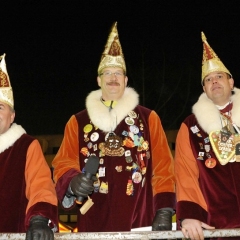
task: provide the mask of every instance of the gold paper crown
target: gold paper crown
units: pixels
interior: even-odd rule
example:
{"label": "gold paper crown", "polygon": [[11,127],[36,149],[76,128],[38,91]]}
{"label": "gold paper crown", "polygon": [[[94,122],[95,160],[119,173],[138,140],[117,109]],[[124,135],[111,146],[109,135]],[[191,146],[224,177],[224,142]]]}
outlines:
{"label": "gold paper crown", "polygon": [[201,31],[201,35],[203,43],[203,51],[202,70],[202,80],[210,73],[216,71],[222,71],[228,74],[232,77],[232,76],[228,69],[226,68],[217,55],[214,51],[209,45],[206,38],[205,34],[202,32]]}
{"label": "gold paper crown", "polygon": [[0,56],[0,101],[1,101],[7,104],[11,107],[14,108],[14,102],[12,89],[9,77],[7,71],[6,67],[5,56],[7,54],[2,54],[4,55]]}
{"label": "gold paper crown", "polygon": [[113,25],[103,52],[102,55],[98,69],[98,74],[100,74],[102,70],[103,69],[107,67],[119,67],[123,69],[126,74],[126,67],[121,45],[119,39],[117,28],[117,23],[116,21]]}

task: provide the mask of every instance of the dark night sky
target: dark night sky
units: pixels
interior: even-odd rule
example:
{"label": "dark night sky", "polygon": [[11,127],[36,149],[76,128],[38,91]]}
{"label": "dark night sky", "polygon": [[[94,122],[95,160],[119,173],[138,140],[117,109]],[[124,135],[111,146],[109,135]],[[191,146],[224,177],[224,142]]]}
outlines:
{"label": "dark night sky", "polygon": [[[190,113],[192,105],[196,100],[201,92],[200,80],[201,76],[202,44],[200,32],[204,31],[209,43],[232,74],[235,80],[235,85],[239,87],[240,72],[239,68],[240,44],[240,19],[238,1],[230,0],[187,1],[179,0],[152,0],[146,1],[122,0],[118,1],[96,0],[20,1],[0,0],[1,23],[0,54],[7,53],[6,59],[7,67],[14,93],[16,116],[16,122],[24,127],[31,134],[52,134],[63,133],[64,127],[71,115],[83,109],[85,104],[85,98],[90,91],[98,88],[96,81],[97,67],[112,24],[117,20],[120,41],[122,46],[126,61],[130,86],[140,90],[140,69],[142,53],[146,53],[144,62],[147,66],[158,65],[162,68],[163,62],[177,72],[182,68],[187,76],[189,64],[194,69],[194,73],[191,77],[190,97],[185,111],[180,117],[181,122]],[[172,99],[167,107],[159,112],[161,119],[169,111],[169,119],[176,117],[170,108],[181,108],[182,101]],[[150,81],[145,83],[145,91],[154,96],[151,92],[152,85]],[[174,89],[177,79],[171,79],[169,74],[169,81]],[[148,102],[147,107],[154,108],[154,104]],[[180,87],[186,85],[183,78]],[[163,120],[163,125],[167,127],[167,120]],[[139,71],[138,76],[134,71]],[[159,86],[163,83],[159,82]]]}

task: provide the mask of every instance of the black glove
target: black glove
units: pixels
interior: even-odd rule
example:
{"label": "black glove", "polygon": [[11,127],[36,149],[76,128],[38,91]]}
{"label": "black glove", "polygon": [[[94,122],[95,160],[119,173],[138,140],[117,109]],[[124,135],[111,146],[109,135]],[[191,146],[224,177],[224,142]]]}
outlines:
{"label": "black glove", "polygon": [[54,240],[54,236],[53,232],[49,226],[48,225],[48,219],[38,215],[33,217],[32,217],[30,221],[30,225],[26,234],[26,240]]}
{"label": "black glove", "polygon": [[172,230],[172,211],[169,209],[158,209],[153,220],[152,227],[152,231],[163,231]]}
{"label": "black glove", "polygon": [[74,195],[77,197],[81,197],[79,196],[86,198],[91,194],[94,189],[93,184],[95,178],[96,180],[96,177],[95,176],[90,179],[86,178],[86,177],[84,173],[80,173],[74,177],[73,178],[70,183],[69,186],[67,195],[68,194]]}

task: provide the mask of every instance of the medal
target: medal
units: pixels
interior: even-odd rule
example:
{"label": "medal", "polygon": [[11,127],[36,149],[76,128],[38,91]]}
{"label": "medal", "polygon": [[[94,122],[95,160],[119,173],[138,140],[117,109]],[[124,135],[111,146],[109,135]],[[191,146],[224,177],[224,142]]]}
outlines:
{"label": "medal", "polygon": [[132,118],[136,118],[137,116],[136,112],[132,111],[131,110],[128,114],[128,116]]}
{"label": "medal", "polygon": [[97,182],[96,180],[93,184],[94,188],[94,192],[98,192],[99,191],[100,181],[98,177]]}
{"label": "medal", "polygon": [[90,137],[91,141],[94,142],[98,140],[99,138],[99,133],[97,132],[93,132]]}
{"label": "medal", "polygon": [[91,124],[87,124],[83,129],[84,133],[88,133],[92,131],[93,127]]}
{"label": "medal", "polygon": [[130,133],[131,132],[134,134],[138,134],[139,132],[139,128],[135,125],[131,125],[129,129],[130,129]]}
{"label": "medal", "polygon": [[204,148],[206,152],[209,152],[211,148],[210,149],[210,145],[206,144],[205,146],[204,144]]}
{"label": "medal", "polygon": [[129,117],[126,117],[125,120],[126,124],[129,125],[133,125],[134,123],[134,122],[133,118]]}
{"label": "medal", "polygon": [[87,145],[88,149],[90,149],[94,146],[93,145],[90,141]]}
{"label": "medal", "polygon": [[127,163],[131,163],[133,160],[131,156],[126,156],[125,159]]}
{"label": "medal", "polygon": [[90,153],[89,152],[87,147],[83,147],[82,149],[81,147],[80,153],[81,153],[85,156],[89,156]]}
{"label": "medal", "polygon": [[142,180],[142,174],[138,172],[134,172],[132,175],[132,179],[134,183],[140,183]]}
{"label": "medal", "polygon": [[203,160],[204,154],[204,152],[199,152],[198,154],[198,158],[196,159],[200,160]]}
{"label": "medal", "polygon": [[214,158],[210,158],[205,161],[205,165],[209,168],[214,168],[216,165],[216,160]]}
{"label": "medal", "polygon": [[107,194],[108,192],[108,183],[107,182],[103,182],[102,180],[99,190],[100,193]]}
{"label": "medal", "polygon": [[105,155],[110,156],[123,156],[123,155],[125,151],[123,147],[122,148],[123,143],[122,138],[116,135],[116,134],[112,132],[110,133],[109,133],[107,138],[105,137],[106,140],[105,145]]}
{"label": "medal", "polygon": [[105,175],[105,167],[99,167],[98,171],[98,175],[99,179],[100,177],[104,177]]}
{"label": "medal", "polygon": [[147,151],[149,149],[149,145],[148,141],[144,141],[143,140],[142,145],[143,150]]}
{"label": "medal", "polygon": [[122,172],[122,166],[116,166],[115,169],[117,172]]}
{"label": "medal", "polygon": [[133,195],[133,185],[132,180],[128,180],[126,191],[126,195],[131,196]]}

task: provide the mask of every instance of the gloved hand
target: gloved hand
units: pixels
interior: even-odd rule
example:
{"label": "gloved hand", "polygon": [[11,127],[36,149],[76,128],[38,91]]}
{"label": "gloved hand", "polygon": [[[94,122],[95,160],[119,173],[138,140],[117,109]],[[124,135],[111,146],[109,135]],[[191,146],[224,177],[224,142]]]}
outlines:
{"label": "gloved hand", "polygon": [[152,223],[152,231],[163,231],[172,230],[172,211],[169,209],[158,209],[156,213]]}
{"label": "gloved hand", "polygon": [[33,217],[32,217],[30,221],[30,225],[27,231],[26,236],[26,240],[54,240],[54,236],[53,232],[49,226],[48,225],[48,219],[38,215]]}
{"label": "gloved hand", "polygon": [[96,177],[94,176],[90,179],[86,177],[84,173],[79,173],[78,175],[74,176],[69,185],[70,194],[73,195],[77,196],[75,197],[81,197],[79,196],[86,198],[91,194],[94,189],[93,184],[95,178],[96,180]]}

